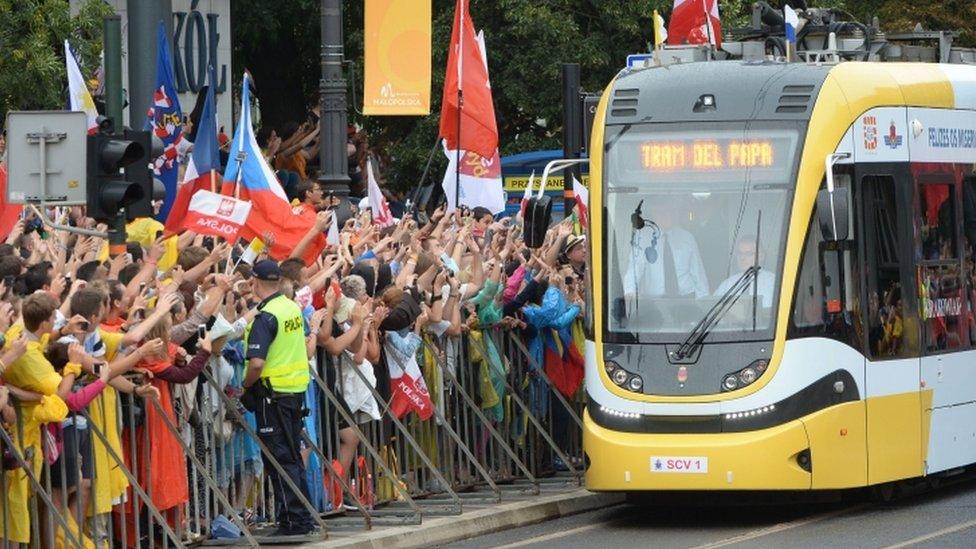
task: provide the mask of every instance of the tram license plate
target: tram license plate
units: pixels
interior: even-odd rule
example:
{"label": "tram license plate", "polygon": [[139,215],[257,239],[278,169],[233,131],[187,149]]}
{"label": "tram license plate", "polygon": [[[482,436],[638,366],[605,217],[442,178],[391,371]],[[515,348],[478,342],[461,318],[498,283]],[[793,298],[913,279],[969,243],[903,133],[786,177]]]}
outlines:
{"label": "tram license plate", "polygon": [[650,459],[650,471],[653,473],[673,473],[696,474],[703,474],[708,472],[708,458],[701,456],[652,456]]}

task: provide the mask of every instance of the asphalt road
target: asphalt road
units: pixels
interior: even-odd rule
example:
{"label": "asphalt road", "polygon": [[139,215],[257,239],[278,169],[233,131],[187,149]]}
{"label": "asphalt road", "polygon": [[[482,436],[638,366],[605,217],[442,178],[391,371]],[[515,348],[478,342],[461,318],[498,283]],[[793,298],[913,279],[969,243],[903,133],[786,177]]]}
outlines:
{"label": "asphalt road", "polygon": [[450,547],[505,547],[560,548],[673,547],[701,549],[722,547],[753,548],[787,547],[791,549],[836,547],[849,548],[893,548],[908,547],[941,548],[976,548],[976,480],[962,483],[887,503],[880,503],[861,497],[830,504],[781,504],[773,506],[726,506],[706,507],[691,505],[622,505],[472,539],[450,545]]}

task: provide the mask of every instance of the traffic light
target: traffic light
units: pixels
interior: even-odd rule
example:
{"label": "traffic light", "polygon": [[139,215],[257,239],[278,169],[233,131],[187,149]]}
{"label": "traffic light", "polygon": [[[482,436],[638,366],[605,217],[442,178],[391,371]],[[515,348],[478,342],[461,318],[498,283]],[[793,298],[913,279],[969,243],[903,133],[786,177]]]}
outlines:
{"label": "traffic light", "polygon": [[125,208],[128,221],[143,217],[151,217],[155,214],[152,202],[165,198],[165,188],[162,183],[154,178],[154,172],[151,165],[155,159],[163,154],[164,145],[161,140],[149,131],[137,131],[126,128],[124,133],[125,139],[138,144],[142,147],[144,154],[125,168],[125,180],[130,183],[138,185],[142,191],[142,197]]}
{"label": "traffic light", "polygon": [[143,199],[145,194],[140,184],[126,181],[120,171],[146,156],[146,151],[140,143],[126,139],[121,135],[114,134],[114,127],[110,120],[100,119],[99,132],[88,137],[87,150],[87,168],[86,197],[87,215],[102,223],[114,220],[121,211]]}

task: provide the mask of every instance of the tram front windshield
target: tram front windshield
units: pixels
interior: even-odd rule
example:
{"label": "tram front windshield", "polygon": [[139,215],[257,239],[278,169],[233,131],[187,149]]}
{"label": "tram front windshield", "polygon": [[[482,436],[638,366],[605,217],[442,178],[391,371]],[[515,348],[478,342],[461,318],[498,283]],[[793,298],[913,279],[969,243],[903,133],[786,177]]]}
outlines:
{"label": "tram front windshield", "polygon": [[605,157],[606,237],[605,244],[606,340],[610,341],[680,342],[706,318],[713,316],[707,341],[771,339],[781,279],[787,220],[792,196],[792,176],[798,133],[794,127],[723,127],[693,128],[662,124],[608,126]]}

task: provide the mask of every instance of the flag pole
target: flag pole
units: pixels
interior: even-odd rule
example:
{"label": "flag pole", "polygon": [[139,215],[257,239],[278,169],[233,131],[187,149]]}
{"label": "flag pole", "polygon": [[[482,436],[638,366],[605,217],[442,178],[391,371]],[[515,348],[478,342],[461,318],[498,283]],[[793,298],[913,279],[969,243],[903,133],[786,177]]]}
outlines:
{"label": "flag pole", "polygon": [[459,11],[457,15],[458,27],[457,78],[457,99],[458,103],[456,127],[455,170],[455,211],[459,210],[460,191],[461,133],[461,118],[463,107],[463,60],[464,28],[464,14],[466,9],[465,0],[460,0],[456,6]]}
{"label": "flag pole", "polygon": [[463,107],[463,93],[459,86],[457,95],[458,101],[458,106],[457,123],[456,127],[457,131],[456,136],[455,165],[455,174],[456,178],[455,187],[455,210],[459,210],[460,188],[460,167],[461,157],[460,153],[461,149],[461,143],[460,139],[461,131],[461,111]]}
{"label": "flag pole", "polygon": [[[705,18],[705,22],[706,32],[709,42],[710,46],[714,45],[714,42],[712,34],[711,21],[710,14],[708,10],[708,5],[706,0],[701,0],[703,11]],[[708,56],[711,57],[711,55]]]}

